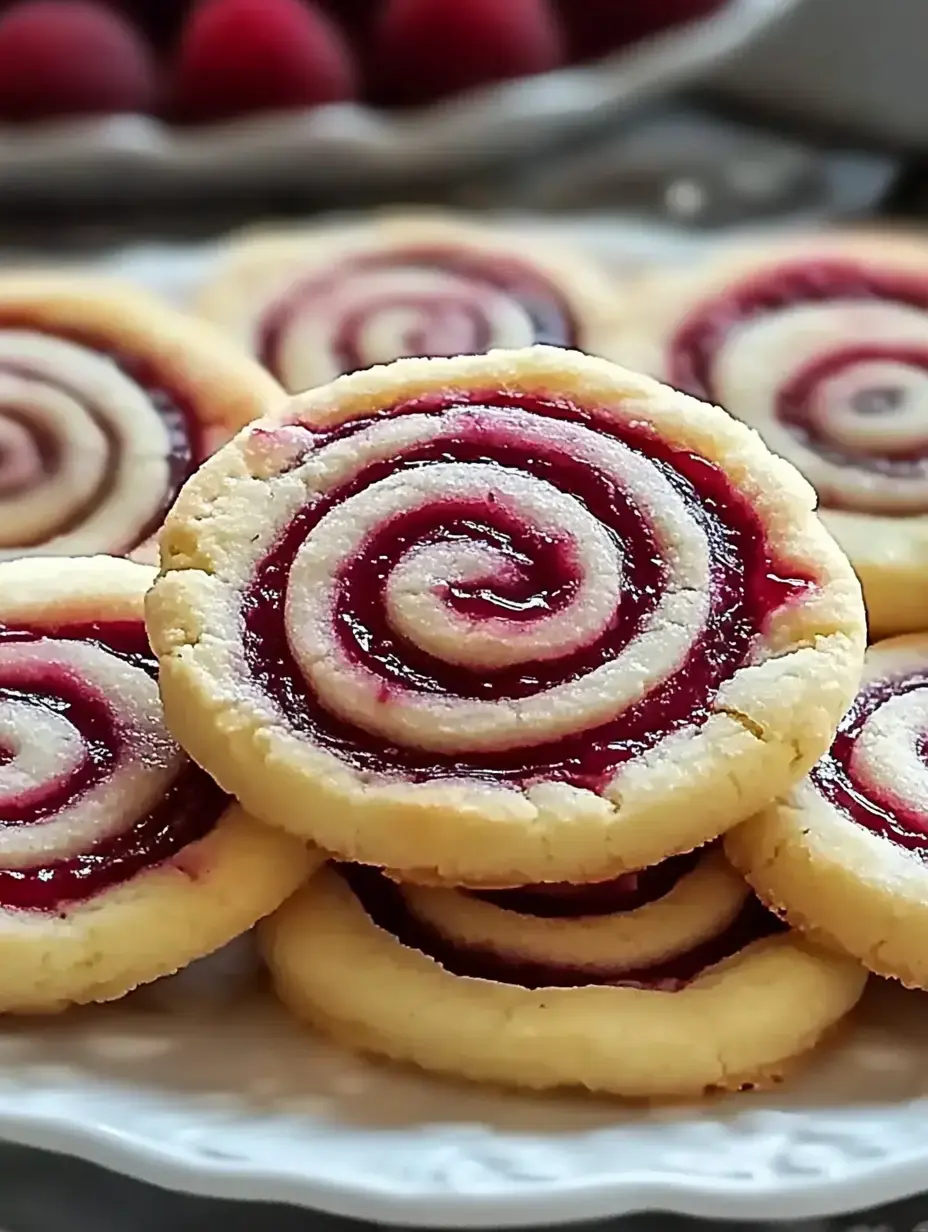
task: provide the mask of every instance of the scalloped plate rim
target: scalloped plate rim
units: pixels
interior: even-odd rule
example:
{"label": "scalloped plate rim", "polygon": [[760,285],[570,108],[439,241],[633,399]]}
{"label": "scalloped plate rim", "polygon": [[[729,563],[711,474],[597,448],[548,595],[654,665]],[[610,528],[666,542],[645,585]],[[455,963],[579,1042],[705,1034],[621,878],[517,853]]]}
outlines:
{"label": "scalloped plate rim", "polygon": [[729,1220],[798,1220],[831,1217],[911,1197],[923,1191],[928,1144],[887,1166],[886,1162],[863,1166],[856,1160],[854,1174],[761,1185],[644,1171],[597,1181],[533,1183],[520,1192],[493,1194],[438,1193],[422,1196],[368,1184],[352,1187],[315,1177],[251,1166],[239,1159],[205,1161],[201,1156],[157,1148],[153,1143],[116,1128],[95,1127],[44,1114],[13,1113],[0,1102],[0,1137],[8,1143],[60,1153],[163,1188],[205,1198],[287,1204],[331,1214],[395,1226],[475,1228],[549,1226],[650,1212]]}

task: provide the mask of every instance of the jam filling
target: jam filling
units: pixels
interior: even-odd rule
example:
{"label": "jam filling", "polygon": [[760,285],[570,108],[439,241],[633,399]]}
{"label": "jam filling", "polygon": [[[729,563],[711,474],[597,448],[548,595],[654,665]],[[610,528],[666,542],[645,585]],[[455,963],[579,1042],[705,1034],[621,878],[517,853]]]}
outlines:
{"label": "jam filling", "polygon": [[[709,401],[720,401],[713,373],[717,357],[735,329],[769,315],[805,305],[845,301],[881,301],[907,306],[925,312],[928,308],[928,280],[899,271],[880,271],[846,259],[824,259],[791,263],[757,274],[697,307],[677,332],[669,348],[669,378],[676,387]],[[813,396],[823,381],[841,371],[873,359],[894,362],[920,370],[928,370],[928,350],[913,344],[831,347],[825,357],[804,367],[776,397],[776,415],[801,441],[812,443],[824,457],[837,464],[861,466],[891,474],[911,474],[915,463],[928,457],[928,440],[913,447],[905,456],[875,453],[849,455],[836,448],[816,428],[812,407]],[[869,399],[871,409],[892,410],[892,398]],[[885,390],[861,392],[885,394]]]}
{"label": "jam filling", "polygon": [[[244,649],[252,677],[294,729],[364,772],[394,774],[413,781],[465,777],[520,784],[553,778],[600,791],[621,764],[648,751],[670,734],[709,717],[718,688],[746,662],[772,611],[802,596],[813,583],[773,558],[757,515],[719,467],[700,456],[671,447],[643,422],[617,423],[570,403],[536,396],[479,392],[428,396],[389,408],[383,415],[419,414],[437,417],[453,407],[517,407],[541,416],[578,423],[617,439],[648,457],[672,484],[709,539],[711,558],[710,616],[681,666],[656,688],[609,723],[553,742],[470,756],[443,755],[388,743],[325,711],[301,673],[289,646],[285,618],[285,598],[291,566],[303,542],[330,509],[394,472],[447,461],[489,463],[537,476],[576,498],[615,539],[623,558],[623,589],[610,625],[598,639],[560,659],[476,672],[436,659],[393,632],[384,605],[385,584],[397,562],[413,545],[465,539],[509,552],[515,565],[512,584],[447,595],[446,600],[475,619],[506,614],[514,620],[567,603],[578,583],[577,567],[564,542],[521,529],[501,501],[443,499],[385,521],[342,566],[333,619],[345,655],[382,679],[385,697],[394,689],[462,698],[499,699],[526,697],[557,683],[577,679],[613,659],[632,641],[660,600],[667,582],[667,567],[645,513],[609,475],[556,449],[520,446],[508,435],[459,426],[386,462],[373,462],[353,479],[299,512],[258,567],[243,600]],[[368,428],[380,416],[314,434],[318,448]]]}
{"label": "jam filling", "polygon": [[550,883],[524,886],[506,890],[466,891],[470,896],[515,913],[543,918],[576,918],[582,916],[600,916],[636,910],[667,895],[704,855],[704,850],[696,850],[666,860],[640,871],[627,873],[608,881],[578,885],[567,883]]}
{"label": "jam filling", "polygon": [[[928,671],[901,678],[893,678],[877,681],[863,688],[842,721],[830,750],[812,770],[811,779],[822,795],[854,822],[906,849],[928,858],[928,820],[922,812],[903,807],[898,799],[880,791],[879,785],[855,775],[851,762],[855,742],[870,717],[884,704],[895,696],[903,696],[918,689],[928,688]],[[928,772],[928,733],[921,742],[919,752]]]}
{"label": "jam filling", "polygon": [[[214,827],[229,801],[210,777],[191,763],[178,777],[152,811],[134,821],[125,832],[106,838],[84,853],[36,867],[0,869],[0,906],[52,913],[70,904],[85,901],[175,857],[182,849],[206,836]],[[105,778],[120,753],[120,738],[113,713],[105,699],[72,677],[67,677],[50,665],[47,670],[31,673],[27,699],[64,713],[81,733],[87,753],[77,771],[68,778],[12,812],[0,810],[0,828],[41,823]],[[0,642],[33,641],[49,638],[93,642],[156,676],[157,667],[141,622],[72,623],[35,630],[0,627]],[[23,700],[23,693],[0,682],[0,698]]]}
{"label": "jam filling", "polygon": [[[153,363],[111,345],[106,339],[71,330],[51,330],[25,316],[0,316],[0,330],[22,330],[62,339],[106,358],[145,393],[165,425],[169,440],[167,457],[168,477],[160,511],[134,542],[124,545],[127,552],[144,542],[158,529],[181,487],[208,454],[198,417],[190,400],[173,388]],[[61,467],[61,443],[46,433],[38,432],[28,412],[18,415],[13,408],[3,407],[2,417],[19,419],[32,435],[46,474],[53,474]],[[52,374],[25,361],[2,361],[0,368],[4,372],[48,383],[52,381],[77,402],[86,405],[86,392],[70,387],[65,373]],[[112,468],[105,482],[57,533],[65,533],[82,522],[108,495],[116,474]],[[113,453],[118,453],[120,446],[103,412],[91,404],[87,409],[106,438]]]}
{"label": "jam filling", "polygon": [[[438,246],[412,248],[383,255],[363,256],[342,262],[336,269],[298,283],[267,313],[259,332],[258,353],[263,365],[280,380],[283,371],[282,346],[292,320],[305,313],[317,313],[324,320],[331,312],[329,301],[346,280],[386,270],[438,270],[468,281],[479,296],[481,287],[520,303],[534,326],[534,343],[573,348],[579,347],[578,326],[564,297],[542,275],[515,259]],[[481,354],[494,347],[492,324],[483,314],[479,303],[463,288],[459,296],[443,294],[440,298],[422,291],[406,294],[400,286],[396,291],[373,294],[366,306],[334,322],[332,348],[338,369],[345,374],[369,366],[362,347],[363,330],[368,320],[397,306],[420,310],[424,326],[411,330],[404,340],[404,356],[437,355],[428,345],[429,332],[440,336],[445,320],[452,332],[464,330],[471,343],[466,353]]]}
{"label": "jam filling", "polygon": [[405,904],[401,888],[377,870],[366,866],[341,864],[335,866],[372,922],[407,948],[414,949],[433,959],[451,974],[532,989],[562,987],[613,986],[649,991],[672,992],[681,990],[709,968],[740,952],[753,942],[783,930],[785,926],[762,907],[756,899],[749,898],[737,918],[718,935],[668,959],[640,968],[583,968],[525,960],[484,947],[464,945],[454,942],[428,923],[413,915]]}

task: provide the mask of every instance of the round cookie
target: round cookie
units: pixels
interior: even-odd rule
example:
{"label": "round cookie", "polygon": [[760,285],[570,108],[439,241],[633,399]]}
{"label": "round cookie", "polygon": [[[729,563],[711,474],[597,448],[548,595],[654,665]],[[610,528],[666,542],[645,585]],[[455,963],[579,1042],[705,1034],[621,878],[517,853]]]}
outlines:
{"label": "round cookie", "polygon": [[203,460],[245,424],[282,400],[281,388],[252,360],[236,353],[216,331],[137,292],[93,277],[12,274],[0,276],[0,560],[30,555],[132,555],[153,562],[157,553],[151,539],[181,485]]}
{"label": "round cookie", "polygon": [[923,239],[841,233],[784,242],[726,255],[689,273],[657,275],[643,291],[610,353],[614,358],[724,407],[759,431],[771,449],[794,464],[817,489],[824,521],[849,556],[862,581],[872,637],[928,627],[928,246]]}
{"label": "round cookie", "polygon": [[213,278],[199,293],[198,309],[249,354],[255,355],[288,390],[297,392],[324,384],[340,375],[404,357],[454,356],[543,343],[603,354],[610,344],[614,327],[615,291],[582,255],[453,217],[409,214],[334,229],[251,236],[231,242]]}
{"label": "round cookie", "polygon": [[728,415],[603,361],[549,347],[448,360],[411,360],[353,375],[294,400],[282,416],[253,425],[209,461],[181,493],[162,534],[162,573],[147,600],[147,617],[169,724],[186,749],[252,812],[350,860],[387,867],[404,878],[480,886],[605,879],[699,845],[749,815],[801,777],[824,752],[857,686],[863,650],[863,610],[854,573],[812,512],[813,493],[795,471]]}
{"label": "round cookie", "polygon": [[292,838],[252,819],[188,759],[166,731],[142,617],[143,597],[155,571],[124,559],[31,558],[0,564],[0,1012],[51,1012],[75,1003],[116,999],[138,985],[168,974],[227,943],[277,907],[318,865],[319,857]]}
{"label": "round cookie", "polygon": [[376,870],[354,865],[324,868],[261,929],[261,939],[277,992],[292,1011],[348,1045],[440,1072],[531,1088],[574,1086],[631,1097],[667,1097],[762,1085],[777,1079],[790,1059],[807,1050],[857,1002],[867,977],[857,962],[828,954],[778,926],[716,851],[676,858],[660,885],[579,887],[551,898],[537,887],[482,898],[463,890],[398,886]]}
{"label": "round cookie", "polygon": [[728,835],[728,852],[764,900],[797,926],[859,958],[871,970],[915,987],[928,988],[928,769],[928,633],[888,639],[869,648],[860,694],[843,720],[831,749],[792,793]]}

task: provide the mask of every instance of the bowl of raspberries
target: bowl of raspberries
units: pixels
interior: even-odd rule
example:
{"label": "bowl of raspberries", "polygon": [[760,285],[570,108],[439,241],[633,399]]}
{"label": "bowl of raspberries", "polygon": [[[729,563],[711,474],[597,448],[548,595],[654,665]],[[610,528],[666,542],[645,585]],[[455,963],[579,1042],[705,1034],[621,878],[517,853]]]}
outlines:
{"label": "bowl of raspberries", "polygon": [[618,114],[644,99],[691,83],[760,34],[797,0],[0,0],[0,179],[7,190],[40,182],[91,187],[106,184],[145,190],[166,184],[221,185],[275,182],[308,186],[385,181],[420,175],[450,175],[532,152]]}

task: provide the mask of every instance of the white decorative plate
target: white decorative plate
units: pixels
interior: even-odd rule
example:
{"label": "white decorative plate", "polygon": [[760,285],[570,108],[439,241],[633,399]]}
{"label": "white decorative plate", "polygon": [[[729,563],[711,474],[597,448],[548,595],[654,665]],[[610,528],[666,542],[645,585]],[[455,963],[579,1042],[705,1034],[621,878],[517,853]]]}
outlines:
{"label": "white decorative plate", "polygon": [[928,998],[877,985],[840,1038],[774,1096],[738,1096],[697,1105],[645,1110],[593,1098],[520,1096],[436,1079],[358,1058],[320,1042],[293,1023],[265,995],[220,982],[203,993],[204,975],[188,971],[175,1000],[170,984],[143,992],[121,1005],[80,1011],[47,1023],[5,1023],[0,1030],[0,1135],[18,1143],[63,1151],[164,1186],[216,1197],[283,1201],[381,1222],[431,1226],[489,1227],[557,1223],[656,1209],[697,1215],[761,1220],[813,1217],[870,1206],[919,1191],[928,1175]]}
{"label": "white decorative plate", "polygon": [[[75,1155],[162,1186],[217,1197],[288,1202],[379,1222],[426,1226],[491,1227],[554,1224],[655,1209],[701,1216],[761,1220],[814,1218],[883,1203],[921,1191],[928,1176],[928,997],[876,981],[848,1025],[781,1089],[688,1105],[645,1108],[580,1096],[525,1096],[446,1081],[351,1055],[320,1041],[291,1021],[261,986],[247,941],[173,979],[143,990],[120,1004],[77,1011],[52,1020],[6,1020],[0,1024],[0,1138]],[[210,259],[210,249],[146,249],[113,257],[105,266],[180,299]],[[648,258],[697,252],[699,243],[668,250],[660,239],[613,225],[608,244],[593,236],[598,250],[621,261],[648,241]]]}

